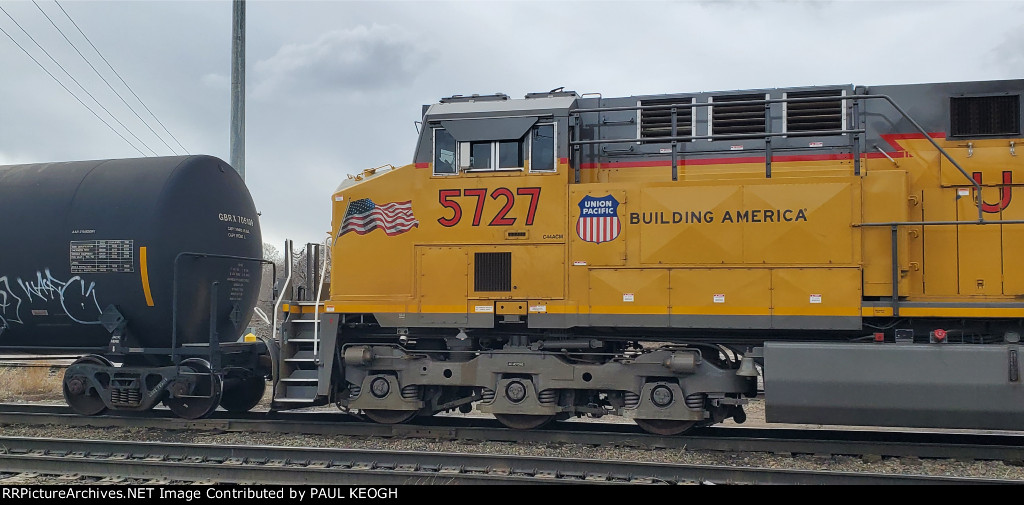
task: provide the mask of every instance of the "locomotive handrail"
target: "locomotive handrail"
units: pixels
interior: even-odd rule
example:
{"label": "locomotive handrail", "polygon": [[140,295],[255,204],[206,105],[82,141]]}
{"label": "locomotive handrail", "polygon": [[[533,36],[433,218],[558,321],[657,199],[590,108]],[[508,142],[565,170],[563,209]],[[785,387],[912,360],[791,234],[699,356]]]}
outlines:
{"label": "locomotive handrail", "polygon": [[[285,291],[291,280],[292,274],[292,241],[286,239],[285,244],[285,269],[286,277],[284,282],[281,286],[280,294],[275,302],[273,316],[272,333],[271,337],[273,341],[277,342],[278,315],[280,307],[283,301],[285,295]],[[276,280],[276,272],[274,277]]]}
{"label": "locomotive handrail", "polygon": [[324,249],[323,264],[321,270],[315,302],[314,309],[314,327],[313,354],[314,362],[319,365],[320,362],[318,350],[320,321],[319,314],[319,308],[327,266],[329,262],[328,257],[330,250],[330,245],[333,241],[330,235],[324,240]]}
{"label": "locomotive handrail", "polygon": [[820,130],[800,132],[771,132],[747,134],[730,134],[708,135],[678,136],[625,138],[570,141],[571,145],[581,145],[611,143],[660,142],[665,141],[702,140],[727,140],[760,139],[767,137],[798,137],[819,136],[850,133],[865,133],[866,129],[847,129],[843,130]]}
{"label": "locomotive handrail", "polygon": [[[172,298],[172,329],[171,356],[172,362],[177,363],[178,356],[177,337],[178,279],[179,266],[181,258],[187,256],[191,256],[198,259],[203,258],[211,258],[258,262],[262,264],[270,264],[272,268],[272,278],[276,278],[276,266],[272,261],[262,258],[258,258],[230,255],[189,252],[185,251],[179,253],[175,258],[173,263]],[[211,312],[211,328],[214,328],[212,320],[217,316]]]}
{"label": "locomotive handrail", "polygon": [[998,221],[989,220],[985,221],[906,221],[884,222],[854,223],[850,226],[857,227],[878,227],[901,226],[923,226],[946,225],[972,225],[1005,224],[1024,224],[1024,220],[1000,220]]}
{"label": "locomotive handrail", "polygon": [[[763,105],[767,108],[771,103],[793,103],[850,100],[854,101],[883,100],[887,102],[920,133],[969,181],[976,191],[978,218],[974,223],[985,223],[980,183],[975,180],[929,135],[927,131],[888,95],[843,95],[834,97],[777,98],[760,100],[731,101],[726,103],[729,107],[740,105]],[[833,135],[839,133],[851,133],[856,134],[865,133],[864,129],[836,130],[805,132],[768,132],[753,134],[737,134],[696,136],[642,137],[638,134],[636,138],[624,139],[570,140],[569,145],[574,146],[592,144],[634,142],[673,142],[673,175],[676,168],[675,159],[676,153],[675,142],[683,140],[722,140],[764,138],[768,146],[771,138],[781,136],[793,137],[804,136]],[[713,102],[698,103],[697,102],[664,105],[604,107],[571,110],[570,114],[578,118],[582,113],[639,110],[672,110],[673,134],[676,127],[676,108],[715,107]],[[579,157],[575,156],[576,181],[579,182]],[[770,156],[766,156],[766,163],[770,164]],[[769,119],[766,113],[766,125]]]}

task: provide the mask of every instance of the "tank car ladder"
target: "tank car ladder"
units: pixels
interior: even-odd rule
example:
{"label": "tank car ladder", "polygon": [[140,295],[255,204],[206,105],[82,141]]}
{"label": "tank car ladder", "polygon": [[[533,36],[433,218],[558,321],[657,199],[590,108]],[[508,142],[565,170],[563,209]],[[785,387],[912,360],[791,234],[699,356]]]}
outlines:
{"label": "tank car ladder", "polygon": [[[319,300],[322,294],[324,272],[317,276],[315,265],[319,263],[320,251],[312,244],[307,244],[306,278],[308,285],[317,285],[318,289],[313,300],[308,300],[311,289],[299,290],[298,300],[284,306],[285,319],[281,324],[280,349],[274,392],[273,404],[285,408],[294,408],[304,404],[311,405],[316,403],[318,399],[319,376],[322,363],[319,356],[320,350],[320,328],[324,304]],[[279,303],[284,296],[291,278],[291,245],[289,240],[285,252],[287,269],[285,281]],[[324,271],[328,262],[324,261]]]}

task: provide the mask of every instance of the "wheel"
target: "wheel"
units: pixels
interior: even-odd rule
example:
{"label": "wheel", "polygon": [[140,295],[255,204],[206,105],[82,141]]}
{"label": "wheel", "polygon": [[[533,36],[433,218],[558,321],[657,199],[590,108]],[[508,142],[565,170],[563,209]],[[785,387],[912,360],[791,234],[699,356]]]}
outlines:
{"label": "wheel", "polygon": [[635,422],[644,430],[653,434],[667,436],[677,435],[686,431],[695,425],[697,421],[666,420],[662,419],[635,419]]}
{"label": "wheel", "polygon": [[419,411],[389,410],[369,409],[361,411],[365,416],[375,422],[383,424],[399,424],[404,423],[416,417]]}
{"label": "wheel", "polygon": [[[90,388],[88,379],[80,374],[69,375],[66,371],[62,382],[62,388],[65,401],[76,413],[88,416],[97,415],[106,411],[107,407],[94,388]],[[104,366],[114,366],[109,360],[97,355],[86,355],[76,360],[67,370],[73,373],[75,365],[84,364]]]}
{"label": "wheel", "polygon": [[173,395],[164,399],[163,403],[177,416],[187,419],[200,419],[208,416],[215,411],[222,398],[223,386],[223,379],[218,375],[212,373],[210,366],[204,359],[191,358],[181,362],[179,366],[182,378],[171,384],[170,389]]}
{"label": "wheel", "polygon": [[495,418],[502,424],[512,429],[525,430],[536,429],[546,424],[554,419],[555,415],[540,415],[518,414],[494,414]]}
{"label": "wheel", "polygon": [[266,389],[266,380],[261,376],[237,377],[245,372],[229,372],[225,380],[225,386],[220,401],[220,406],[230,412],[248,412],[262,400]]}

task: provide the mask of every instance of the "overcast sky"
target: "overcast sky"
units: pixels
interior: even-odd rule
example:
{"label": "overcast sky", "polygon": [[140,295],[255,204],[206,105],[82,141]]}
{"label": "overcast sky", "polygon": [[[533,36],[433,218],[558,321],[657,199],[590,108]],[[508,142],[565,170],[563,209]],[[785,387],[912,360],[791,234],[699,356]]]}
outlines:
{"label": "overcast sky", "polygon": [[[246,173],[261,219],[264,239],[279,247],[286,236],[299,243],[322,240],[330,226],[330,194],[347,175],[388,163],[399,165],[411,162],[422,105],[453,94],[504,92],[514,97],[558,87],[613,96],[830,84],[886,84],[1024,78],[1024,1],[801,1],[513,2],[469,1],[281,2],[249,0],[247,7]],[[229,158],[231,3],[227,1],[97,2],[63,0],[60,4],[187,151]],[[0,32],[0,164],[134,157],[140,153],[106,127]],[[53,0],[37,0],[38,6],[29,1],[0,1],[0,5],[129,129],[160,155],[172,154],[101,81],[40,12],[40,7],[101,70],[106,70]],[[97,111],[106,117],[28,38],[9,17],[0,12],[0,26]]]}

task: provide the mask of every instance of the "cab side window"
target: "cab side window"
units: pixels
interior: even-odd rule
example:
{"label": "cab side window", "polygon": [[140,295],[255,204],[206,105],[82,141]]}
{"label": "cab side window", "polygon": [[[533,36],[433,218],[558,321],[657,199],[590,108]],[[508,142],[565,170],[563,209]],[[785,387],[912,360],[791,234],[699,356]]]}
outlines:
{"label": "cab side window", "polygon": [[462,164],[464,168],[472,170],[483,169],[492,169],[491,162],[492,142],[472,142],[468,143],[463,143],[463,150],[468,153],[468,161]]}
{"label": "cab side window", "polygon": [[531,137],[530,172],[550,172],[556,170],[555,155],[555,124],[541,124],[534,127],[531,131]]}
{"label": "cab side window", "polygon": [[516,141],[502,141],[498,143],[498,168],[520,168],[524,167],[525,142],[520,141]]}
{"label": "cab side window", "polygon": [[448,131],[442,128],[433,129],[434,135],[433,175],[451,175],[457,173],[456,162],[456,141]]}

